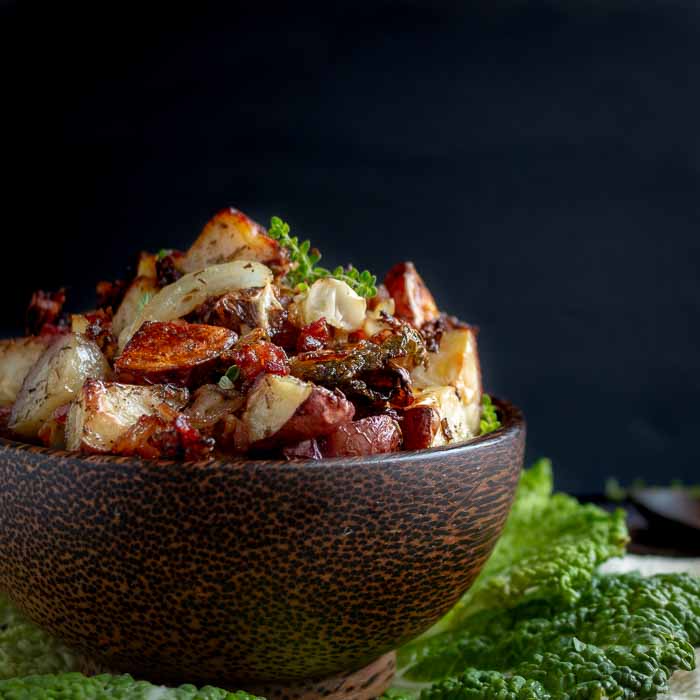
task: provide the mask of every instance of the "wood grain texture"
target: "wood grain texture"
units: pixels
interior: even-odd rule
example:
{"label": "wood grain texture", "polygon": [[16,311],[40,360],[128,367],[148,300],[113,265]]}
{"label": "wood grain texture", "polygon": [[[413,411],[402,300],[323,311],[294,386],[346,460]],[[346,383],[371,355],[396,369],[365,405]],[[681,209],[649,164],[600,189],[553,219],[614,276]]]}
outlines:
{"label": "wood grain texture", "polygon": [[150,462],[110,456],[87,457],[1,440],[0,446],[0,586],[27,615],[81,653],[112,669],[156,681],[213,683],[234,688],[244,681],[301,681],[359,669],[425,630],[449,609],[475,578],[495,543],[510,508],[523,458],[525,427],[520,410],[505,402],[497,402],[505,425],[496,432],[455,447],[320,462],[214,461],[203,463]]}

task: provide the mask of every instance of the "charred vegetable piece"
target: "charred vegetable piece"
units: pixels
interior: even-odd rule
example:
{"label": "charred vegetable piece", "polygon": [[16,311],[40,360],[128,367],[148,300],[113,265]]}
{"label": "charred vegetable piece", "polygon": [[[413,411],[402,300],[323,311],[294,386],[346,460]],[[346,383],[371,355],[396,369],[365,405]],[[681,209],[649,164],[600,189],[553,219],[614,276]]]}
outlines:
{"label": "charred vegetable piece", "polygon": [[289,376],[263,375],[250,391],[243,421],[247,428],[251,443],[257,443],[257,447],[266,448],[281,444],[293,444],[311,438],[328,434],[338,425],[352,419],[355,407],[339,392],[333,392]]}
{"label": "charred vegetable piece", "polygon": [[383,369],[389,360],[400,358],[410,368],[422,362],[425,355],[425,349],[420,333],[407,324],[399,324],[398,329],[385,331],[368,341],[362,341],[352,346],[336,350],[324,350],[299,354],[290,361],[291,374],[302,379],[332,386],[342,386],[362,373]]}
{"label": "charred vegetable piece", "polygon": [[207,384],[198,388],[193,395],[192,401],[185,413],[195,427],[206,432],[211,431],[223,418],[232,414],[242,408],[245,403],[245,397],[234,390],[222,390],[217,384]]}
{"label": "charred vegetable piece", "polygon": [[234,261],[218,265],[213,265],[201,271],[185,275],[176,282],[160,289],[154,297],[145,297],[135,317],[119,334],[119,348],[123,349],[134,334],[146,321],[171,321],[185,317],[210,298],[219,296],[234,290],[255,287],[263,287],[273,280],[272,272],[263,264],[251,261]]}
{"label": "charred vegetable piece", "polygon": [[66,298],[65,289],[61,288],[56,292],[46,292],[38,289],[32,296],[26,315],[26,335],[54,334],[62,331],[66,324],[61,322],[60,318]]}
{"label": "charred vegetable piece", "polygon": [[117,439],[111,449],[111,453],[127,456],[138,456],[144,459],[184,459],[190,461],[204,460],[210,456],[214,447],[214,440],[203,436],[198,430],[191,425],[187,417],[181,414],[169,420],[158,415],[144,415],[125,433]]}
{"label": "charred vegetable piece", "polygon": [[260,287],[237,290],[209,300],[193,312],[190,318],[195,321],[228,328],[240,334],[245,334],[259,327],[268,333],[280,326],[287,315],[271,284]]}
{"label": "charred vegetable piece", "polygon": [[257,330],[242,338],[231,353],[231,363],[238,367],[241,384],[245,388],[249,387],[256,379],[261,374],[285,375],[289,374],[289,364],[287,356],[283,349],[265,339],[265,334]]}
{"label": "charred vegetable piece", "polygon": [[118,381],[135,384],[173,383],[182,386],[194,386],[208,380],[231,364],[233,348],[238,338],[236,334],[225,328],[207,325],[170,322],[146,322],[135,334],[114,363],[115,377]]}
{"label": "charred vegetable piece", "polygon": [[51,415],[56,408],[73,400],[79,393],[86,379],[93,378],[104,378],[109,372],[109,365],[97,345],[81,335],[67,334],[57,338],[41,356],[26,376],[12,410],[9,422],[9,428],[20,436],[31,438],[36,437],[41,426]]}
{"label": "charred vegetable piece", "polygon": [[14,339],[0,340],[0,406],[9,405],[15,401],[25,378],[30,370],[52,341],[51,336],[40,336]]}
{"label": "charred vegetable piece", "polygon": [[199,271],[211,265],[238,260],[257,261],[278,269],[286,269],[288,262],[287,252],[277,242],[267,235],[264,228],[231,206],[219,211],[207,224],[179,264],[182,270],[187,273]]}
{"label": "charred vegetable piece", "polygon": [[440,314],[434,298],[411,262],[404,262],[396,265],[387,273],[384,284],[395,303],[395,312],[396,316],[409,322],[419,329],[427,322],[437,319]]}
{"label": "charred vegetable piece", "polygon": [[398,450],[401,444],[402,438],[401,430],[397,422],[392,418],[386,415],[377,415],[345,423],[339,426],[322,440],[320,446],[323,457],[361,456],[391,452]]}
{"label": "charred vegetable piece", "polygon": [[187,402],[189,394],[186,389],[165,385],[141,386],[93,380],[87,380],[83,386],[77,400],[71,405],[66,428],[66,441],[68,449],[92,453],[104,453],[112,451],[116,442],[145,415],[158,415],[171,422]]}
{"label": "charred vegetable piece", "polygon": [[300,332],[297,342],[297,353],[308,352],[324,349],[329,343],[331,339],[331,333],[324,316],[321,318],[303,327]]}

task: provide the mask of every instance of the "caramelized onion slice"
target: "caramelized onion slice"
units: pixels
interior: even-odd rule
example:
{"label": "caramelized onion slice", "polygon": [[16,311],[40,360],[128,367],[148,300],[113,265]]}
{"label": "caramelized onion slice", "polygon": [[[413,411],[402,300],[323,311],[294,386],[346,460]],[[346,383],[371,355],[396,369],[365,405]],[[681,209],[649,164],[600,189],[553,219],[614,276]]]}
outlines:
{"label": "caramelized onion slice", "polygon": [[210,297],[221,295],[234,290],[255,287],[263,287],[272,281],[273,275],[268,267],[259,262],[239,260],[218,265],[213,265],[203,270],[185,275],[174,283],[164,287],[146,303],[130,324],[123,329],[119,336],[119,352],[123,349],[127,343],[145,321],[171,321],[187,315]]}

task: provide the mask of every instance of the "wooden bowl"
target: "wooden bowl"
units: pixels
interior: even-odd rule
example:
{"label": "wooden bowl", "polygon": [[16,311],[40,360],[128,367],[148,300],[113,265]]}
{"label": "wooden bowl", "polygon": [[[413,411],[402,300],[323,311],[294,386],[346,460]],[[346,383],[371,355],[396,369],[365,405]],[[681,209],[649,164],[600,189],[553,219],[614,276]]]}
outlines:
{"label": "wooden bowl", "polygon": [[360,458],[339,458],[316,462],[214,461],[203,463],[150,462],[111,456],[85,456],[0,440],[0,586],[28,617],[101,666],[155,681],[211,683],[226,687],[255,686],[268,679],[288,682],[327,677],[359,669],[426,630],[453,605],[476,577],[498,538],[511,504],[523,459],[525,428],[521,411],[506,402],[497,401],[503,420],[502,429],[459,446]]}

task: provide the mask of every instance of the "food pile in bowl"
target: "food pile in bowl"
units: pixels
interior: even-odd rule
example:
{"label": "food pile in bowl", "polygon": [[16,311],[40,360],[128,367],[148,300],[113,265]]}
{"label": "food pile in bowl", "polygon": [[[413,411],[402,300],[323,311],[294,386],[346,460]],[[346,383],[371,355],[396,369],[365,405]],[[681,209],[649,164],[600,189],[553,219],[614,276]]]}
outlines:
{"label": "food pile in bowl", "polygon": [[188,251],[170,250],[141,254],[135,278],[129,281],[99,282],[97,309],[72,316],[64,312],[65,292],[34,294],[27,315],[27,337],[0,341],[0,395],[3,436],[83,453],[194,460],[212,457],[284,457],[288,459],[316,459],[421,449],[462,442],[499,426],[495,409],[483,393],[475,329],[438,309],[435,300],[411,262],[395,264],[379,286],[374,275],[347,266],[329,270],[318,266],[319,252],[290,234],[289,226],[274,216],[268,231],[242,213],[230,207],[213,216]]}

